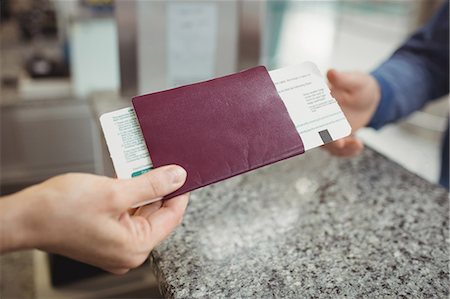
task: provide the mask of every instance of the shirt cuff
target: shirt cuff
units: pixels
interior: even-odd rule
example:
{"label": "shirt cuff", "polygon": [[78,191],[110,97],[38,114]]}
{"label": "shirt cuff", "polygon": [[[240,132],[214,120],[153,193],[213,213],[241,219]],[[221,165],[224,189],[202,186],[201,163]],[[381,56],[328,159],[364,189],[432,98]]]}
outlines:
{"label": "shirt cuff", "polygon": [[374,70],[371,74],[375,79],[378,82],[381,94],[381,97],[376,110],[372,118],[367,126],[375,129],[379,129],[389,121],[390,104],[392,103],[392,98],[394,93],[392,88],[388,81],[384,78],[379,70]]}

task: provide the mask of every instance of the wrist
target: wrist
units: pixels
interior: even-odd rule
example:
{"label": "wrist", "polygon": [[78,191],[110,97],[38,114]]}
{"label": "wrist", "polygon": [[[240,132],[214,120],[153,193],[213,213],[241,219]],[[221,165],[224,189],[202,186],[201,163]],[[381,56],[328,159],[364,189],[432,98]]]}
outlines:
{"label": "wrist", "polygon": [[371,75],[375,82],[377,87],[377,93],[376,98],[377,96],[376,106],[373,113],[371,118],[367,126],[377,129],[381,128],[387,121],[388,116],[390,113],[391,108],[390,106],[393,95],[393,91],[391,86],[389,82],[383,77],[383,74],[378,71],[373,71]]}
{"label": "wrist", "polygon": [[33,210],[34,199],[40,195],[36,193],[35,187],[34,186],[0,199],[0,252],[4,253],[5,252],[34,248],[38,245],[36,241],[38,236],[37,229],[34,219]]}

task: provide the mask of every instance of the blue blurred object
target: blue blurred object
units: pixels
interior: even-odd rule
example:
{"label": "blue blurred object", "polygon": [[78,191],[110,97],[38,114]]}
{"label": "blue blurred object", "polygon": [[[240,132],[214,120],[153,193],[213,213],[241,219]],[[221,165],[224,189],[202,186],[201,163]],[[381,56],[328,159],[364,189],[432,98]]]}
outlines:
{"label": "blue blurred object", "polygon": [[[441,8],[428,23],[411,36],[390,58],[371,73],[379,83],[381,90],[381,98],[380,103],[369,125],[377,129],[388,123],[393,122],[418,110],[429,102],[449,94],[449,4],[447,0]],[[444,139],[440,184],[449,189],[449,130],[447,125],[446,135]]]}

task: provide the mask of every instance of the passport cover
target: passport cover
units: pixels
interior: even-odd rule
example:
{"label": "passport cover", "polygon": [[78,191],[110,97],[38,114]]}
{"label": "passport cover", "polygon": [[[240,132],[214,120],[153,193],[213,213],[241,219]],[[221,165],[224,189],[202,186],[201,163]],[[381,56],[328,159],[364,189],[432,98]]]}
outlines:
{"label": "passport cover", "polygon": [[167,199],[281,160],[303,153],[304,149],[302,141],[265,67],[260,66],[234,74],[202,82],[154,93],[134,97],[132,101],[154,168],[170,164],[177,164],[186,169],[188,175],[185,184],[178,190],[166,196]]}

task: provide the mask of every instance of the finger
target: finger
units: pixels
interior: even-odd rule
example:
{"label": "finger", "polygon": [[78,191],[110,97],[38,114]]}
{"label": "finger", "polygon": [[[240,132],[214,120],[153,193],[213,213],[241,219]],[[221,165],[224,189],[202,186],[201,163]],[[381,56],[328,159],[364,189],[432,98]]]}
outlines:
{"label": "finger", "polygon": [[345,143],[348,137],[344,137],[346,138],[339,139],[337,140],[323,145],[322,148],[328,151],[340,150],[341,149],[345,146]]}
{"label": "finger", "polygon": [[150,248],[153,248],[163,240],[180,224],[182,219],[189,200],[189,194],[184,194],[166,201],[162,204],[161,208],[146,218],[150,226],[151,239],[149,237],[150,245],[149,243]]}
{"label": "finger", "polygon": [[177,190],[184,184],[187,175],[185,170],[181,167],[176,165],[171,165],[158,168],[140,176],[132,179],[122,180],[117,180],[119,197],[119,204],[120,208],[129,208],[129,207],[142,202],[154,199],[160,198]]}
{"label": "finger", "polygon": [[332,154],[337,155],[345,146],[349,138],[354,138],[350,136],[349,136],[326,144],[322,146],[323,148]]}
{"label": "finger", "polygon": [[133,220],[133,216],[126,212],[125,212],[121,214],[118,219],[119,221],[128,231],[134,235],[137,234],[136,226],[134,221]]}
{"label": "finger", "polygon": [[348,91],[352,91],[354,88],[359,86],[359,74],[355,72],[340,72],[334,69],[330,69],[327,73],[327,78],[332,86],[336,88],[342,89]]}
{"label": "finger", "polygon": [[118,275],[123,275],[129,272],[131,270],[128,268],[115,268],[109,269],[105,268],[104,270],[113,274]]}
{"label": "finger", "polygon": [[138,208],[134,215],[135,216],[141,216],[146,218],[148,217],[161,208],[163,202],[162,200],[160,201],[154,202],[150,204]]}
{"label": "finger", "polygon": [[339,73],[338,71],[334,69],[329,69],[331,70],[328,70],[326,75],[329,83],[332,86],[336,85],[337,79],[337,77]]}
{"label": "finger", "polygon": [[347,139],[340,139],[335,141],[331,143],[328,144],[335,146],[336,148],[341,149],[345,146],[345,143]]}
{"label": "finger", "polygon": [[[345,105],[346,104],[346,100],[348,96],[348,92],[342,88],[338,86],[334,85],[329,81],[327,82],[329,87],[331,96],[341,105],[343,104]],[[333,70],[329,70],[327,73],[327,77],[332,80],[334,80],[335,75],[332,74],[338,71]]]}
{"label": "finger", "polygon": [[332,97],[341,105],[346,105],[348,101],[347,100],[348,96],[348,92],[345,91],[341,89],[333,87],[330,91]]}
{"label": "finger", "polygon": [[129,209],[128,210],[128,214],[130,215],[134,215],[138,209],[139,208],[131,208]]}
{"label": "finger", "polygon": [[361,140],[360,140],[356,138],[351,138],[353,139],[348,140],[347,144],[342,148],[341,152],[341,156],[346,157],[356,156],[356,155],[360,154],[364,147],[364,145]]}
{"label": "finger", "polygon": [[176,212],[182,216],[183,216],[185,210],[189,201],[190,193],[187,193],[183,195],[185,196],[179,197],[175,197],[179,199],[175,200],[174,201],[175,198],[163,201],[163,207],[166,208],[170,209]]}
{"label": "finger", "polygon": [[324,149],[328,151],[330,154],[341,157],[349,157],[354,156],[360,153],[364,147],[363,143],[358,139],[353,136],[350,136],[343,139],[341,139],[332,143],[330,143],[324,146]]}

